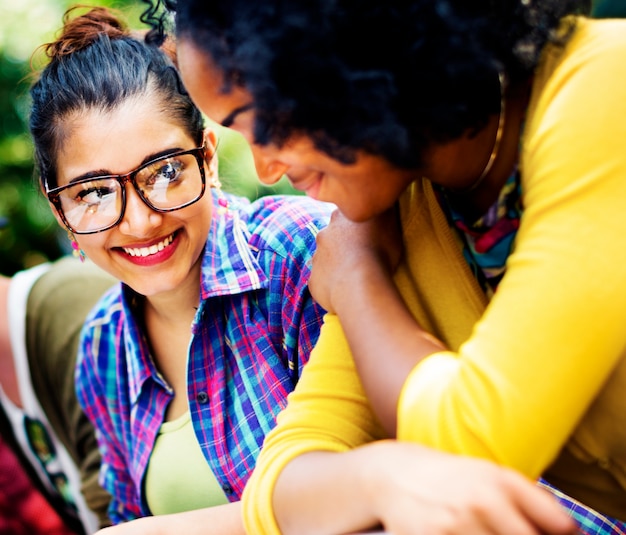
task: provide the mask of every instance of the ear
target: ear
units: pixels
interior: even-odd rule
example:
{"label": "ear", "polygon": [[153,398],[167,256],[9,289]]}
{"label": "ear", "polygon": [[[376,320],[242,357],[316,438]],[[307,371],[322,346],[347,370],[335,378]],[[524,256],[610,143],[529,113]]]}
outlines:
{"label": "ear", "polygon": [[216,151],[217,145],[217,137],[215,131],[209,128],[205,128],[203,136],[203,140],[205,148],[205,161],[207,165],[209,182],[214,177],[218,177],[218,159]]}
{"label": "ear", "polygon": [[48,202],[48,203],[55,218],[60,227],[64,229],[64,230],[68,230],[63,220],[58,212],[56,208],[52,203]]}
{"label": "ear", "polygon": [[58,212],[55,206],[48,200],[46,191],[44,186],[43,181],[40,176],[39,180],[40,190],[42,194],[48,203],[50,207],[51,211],[57,222],[63,229],[67,229],[67,228],[61,217]]}

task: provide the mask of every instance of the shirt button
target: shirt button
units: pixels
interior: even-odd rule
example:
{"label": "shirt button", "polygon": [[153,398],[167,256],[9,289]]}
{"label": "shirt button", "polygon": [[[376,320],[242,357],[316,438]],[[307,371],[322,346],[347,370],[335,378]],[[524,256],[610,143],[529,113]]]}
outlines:
{"label": "shirt button", "polygon": [[208,392],[201,391],[203,392],[199,392],[196,397],[197,402],[201,404],[205,404],[209,401],[209,397],[207,393]]}
{"label": "shirt button", "polygon": [[233,488],[228,484],[223,484],[222,487],[222,489],[227,496],[228,494],[228,496],[233,494]]}

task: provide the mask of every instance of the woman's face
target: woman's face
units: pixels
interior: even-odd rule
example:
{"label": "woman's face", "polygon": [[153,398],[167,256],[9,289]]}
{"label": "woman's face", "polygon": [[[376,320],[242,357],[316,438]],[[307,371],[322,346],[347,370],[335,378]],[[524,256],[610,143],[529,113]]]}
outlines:
{"label": "woman's face", "polygon": [[[201,255],[209,232],[212,215],[211,195],[207,191],[199,201],[179,210],[163,213],[155,212],[143,202],[129,182],[126,187],[126,207],[123,219],[116,227],[97,233],[74,236],[80,247],[95,264],[147,297],[175,291],[185,285],[199,284]],[[126,101],[111,111],[89,110],[70,117],[62,126],[67,135],[63,140],[57,163],[58,187],[62,186],[79,177],[126,174],[147,161],[172,151],[195,149],[195,143],[185,130],[172,119],[157,111],[162,108],[154,96],[144,96]],[[208,153],[213,154],[215,139],[212,133],[207,136]],[[210,180],[209,171],[205,164],[207,186]]]}
{"label": "woman's face", "polygon": [[251,97],[244,89],[237,87],[227,94],[221,91],[222,77],[220,72],[201,51],[188,40],[182,39],[177,48],[179,68],[186,87],[197,106],[211,119],[241,133],[250,144],[259,178],[264,183],[273,184],[284,175],[288,177],[292,185],[315,199],[335,203],[346,217],[355,221],[367,220],[389,208],[406,188],[418,175],[413,171],[398,169],[383,158],[360,152],[353,164],[343,164],[317,149],[308,136],[294,136],[281,147],[272,144],[260,145],[253,142],[254,110],[246,107],[251,103]]}

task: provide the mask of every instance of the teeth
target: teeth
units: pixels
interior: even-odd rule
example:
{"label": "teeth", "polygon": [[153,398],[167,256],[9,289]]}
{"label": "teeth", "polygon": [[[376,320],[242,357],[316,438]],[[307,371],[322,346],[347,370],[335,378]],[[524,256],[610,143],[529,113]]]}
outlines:
{"label": "teeth", "polygon": [[145,257],[151,255],[153,255],[162,250],[170,244],[172,243],[174,235],[172,234],[163,240],[149,247],[133,248],[124,247],[122,248],[125,252],[131,256],[136,257]]}

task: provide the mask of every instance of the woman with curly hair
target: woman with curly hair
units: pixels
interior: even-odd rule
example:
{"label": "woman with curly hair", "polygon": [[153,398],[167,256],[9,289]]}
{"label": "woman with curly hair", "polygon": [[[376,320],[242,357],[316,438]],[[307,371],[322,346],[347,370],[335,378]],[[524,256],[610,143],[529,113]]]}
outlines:
{"label": "woman with curly hair", "polygon": [[[268,436],[258,468],[244,495],[245,518],[250,532],[343,532],[381,523],[394,534],[431,532],[450,521],[454,507],[420,518],[430,496],[418,487],[426,467],[409,454],[408,442],[489,460],[546,481],[607,515],[602,527],[590,526],[582,511],[572,512],[586,533],[620,532],[626,519],[626,427],[619,424],[626,409],[626,276],[626,209],[626,97],[626,21],[587,19],[585,2],[570,0],[523,1],[402,0],[213,1],[179,0],[175,8],[181,73],[193,99],[209,117],[242,133],[252,145],[260,178],[270,184],[285,173],[295,187],[320,200],[335,202],[340,210],[320,236],[310,285],[315,298],[330,312],[308,368],[275,432]],[[392,435],[401,441],[374,441]]]}

